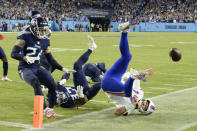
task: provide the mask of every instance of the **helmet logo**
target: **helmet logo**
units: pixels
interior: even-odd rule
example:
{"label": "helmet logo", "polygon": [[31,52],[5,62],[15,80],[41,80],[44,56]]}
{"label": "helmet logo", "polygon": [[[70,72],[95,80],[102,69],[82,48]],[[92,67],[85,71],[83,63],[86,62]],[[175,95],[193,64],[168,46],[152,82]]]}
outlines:
{"label": "helmet logo", "polygon": [[153,110],[155,110],[155,107],[151,105],[150,108]]}

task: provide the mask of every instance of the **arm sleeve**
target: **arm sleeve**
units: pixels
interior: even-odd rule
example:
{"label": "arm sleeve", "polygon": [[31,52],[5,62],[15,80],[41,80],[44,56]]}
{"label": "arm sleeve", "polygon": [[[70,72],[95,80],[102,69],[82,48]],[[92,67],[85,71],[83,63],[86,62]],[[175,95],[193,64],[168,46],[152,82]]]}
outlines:
{"label": "arm sleeve", "polygon": [[53,67],[56,69],[60,70],[64,69],[63,68],[53,57],[51,53],[47,53],[49,54],[45,54],[46,57],[48,61],[52,66]]}
{"label": "arm sleeve", "polygon": [[21,53],[22,49],[22,48],[16,45],[15,45],[12,50],[11,55],[11,57],[17,60],[23,60],[24,55]]}

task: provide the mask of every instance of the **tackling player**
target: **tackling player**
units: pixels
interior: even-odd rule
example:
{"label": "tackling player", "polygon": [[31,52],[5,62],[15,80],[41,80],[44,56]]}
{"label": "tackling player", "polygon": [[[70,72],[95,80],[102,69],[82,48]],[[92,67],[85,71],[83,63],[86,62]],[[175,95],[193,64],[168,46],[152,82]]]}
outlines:
{"label": "tackling player", "polygon": [[97,47],[92,37],[90,36],[88,36],[89,42],[90,40],[90,45],[88,50],[74,63],[74,70],[76,70],[77,71],[73,73],[73,77],[74,87],[67,86],[63,86],[69,78],[70,75],[67,73],[64,74],[61,81],[57,83],[56,94],[56,103],[62,107],[67,108],[71,108],[77,106],[83,105],[84,104],[89,100],[93,98],[99,91],[101,87],[101,84],[99,83],[95,84],[91,87],[89,87],[84,73],[82,69],[82,66],[88,61],[90,54],[91,56],[92,51],[96,49]]}
{"label": "tackling player", "polygon": [[21,33],[17,38],[18,40],[16,44],[13,48],[12,50],[11,57],[15,59],[20,61],[19,64],[18,70],[22,72],[20,72],[20,77],[23,79],[30,85],[34,88],[34,91],[35,95],[43,95],[40,85],[44,85],[49,88],[48,92],[49,96],[49,106],[48,108],[45,101],[44,103],[44,108],[45,116],[48,118],[58,118],[53,109],[55,102],[56,91],[55,93],[56,84],[53,78],[50,73],[46,70],[40,67],[40,56],[42,52],[43,52],[45,56],[51,65],[52,65],[57,69],[68,73],[68,69],[63,68],[53,57],[50,51],[50,41],[46,36],[46,31],[48,28],[48,23],[44,18],[40,17],[36,18],[32,18],[29,28],[22,32]]}
{"label": "tackling player", "polygon": [[121,30],[121,38],[119,48],[120,48],[121,56],[112,66],[111,68],[107,70],[101,82],[101,86],[103,90],[108,96],[116,104],[117,108],[115,112],[115,115],[126,115],[130,114],[136,109],[137,109],[144,114],[150,114],[154,112],[155,111],[155,107],[153,103],[150,99],[146,99],[138,98],[139,96],[143,96],[143,91],[141,93],[142,95],[132,95],[134,87],[134,86],[138,86],[136,88],[140,90],[139,80],[134,80],[137,79],[144,79],[146,74],[150,75],[153,74],[153,70],[151,69],[146,70],[142,72],[141,73],[141,74],[136,73],[136,75],[131,75],[131,76],[124,84],[120,81],[123,75],[126,71],[128,67],[129,61],[130,61],[132,56],[131,55],[129,49],[128,41],[127,37],[127,33],[131,25],[129,22],[118,25],[120,30]]}

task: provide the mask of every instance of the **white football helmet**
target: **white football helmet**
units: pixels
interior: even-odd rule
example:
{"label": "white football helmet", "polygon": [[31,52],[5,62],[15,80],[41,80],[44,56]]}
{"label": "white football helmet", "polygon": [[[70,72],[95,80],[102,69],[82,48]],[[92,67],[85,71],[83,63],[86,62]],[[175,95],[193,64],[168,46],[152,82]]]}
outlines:
{"label": "white football helmet", "polygon": [[[149,99],[143,99],[139,100],[138,104],[138,108],[139,112],[143,113],[141,114],[147,114],[145,115],[152,114],[155,110],[155,106],[153,102]],[[148,107],[146,111],[144,110],[143,109],[141,105],[142,103],[142,101],[148,101],[149,103]]]}

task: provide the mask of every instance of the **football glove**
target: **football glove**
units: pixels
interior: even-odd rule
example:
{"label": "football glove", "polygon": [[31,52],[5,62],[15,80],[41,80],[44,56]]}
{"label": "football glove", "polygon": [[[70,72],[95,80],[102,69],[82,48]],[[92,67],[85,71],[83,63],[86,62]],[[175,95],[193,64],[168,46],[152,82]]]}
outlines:
{"label": "football glove", "polygon": [[70,69],[62,68],[62,71],[66,73],[68,73],[77,72],[73,69]]}
{"label": "football glove", "polygon": [[65,84],[67,80],[65,79],[63,79],[59,81],[60,86],[61,85],[64,85]]}
{"label": "football glove", "polygon": [[84,98],[83,90],[83,86],[79,86],[81,85],[77,86],[77,90],[76,91],[77,95],[81,98]]}

